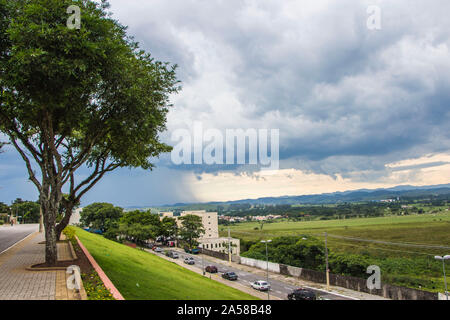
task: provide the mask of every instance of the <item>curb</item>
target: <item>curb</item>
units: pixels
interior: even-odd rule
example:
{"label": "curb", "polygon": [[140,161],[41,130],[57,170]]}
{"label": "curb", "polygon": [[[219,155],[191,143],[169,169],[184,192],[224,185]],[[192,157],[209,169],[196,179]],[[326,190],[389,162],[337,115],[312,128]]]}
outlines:
{"label": "curb", "polygon": [[116,300],[125,300],[123,297],[111,281],[92,256],[89,252],[84,246],[75,234],[75,237],[80,247],[101,279],[107,289],[109,289],[111,293]]}

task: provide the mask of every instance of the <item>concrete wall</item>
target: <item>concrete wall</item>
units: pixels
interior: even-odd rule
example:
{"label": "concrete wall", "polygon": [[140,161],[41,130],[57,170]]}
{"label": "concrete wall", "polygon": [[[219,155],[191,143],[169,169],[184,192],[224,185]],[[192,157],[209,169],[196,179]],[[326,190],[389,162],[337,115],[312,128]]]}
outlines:
{"label": "concrete wall", "polygon": [[[200,249],[200,251],[206,255],[214,257],[219,259],[228,261],[229,259],[229,257],[227,253],[220,252],[211,250],[204,249]],[[231,256],[232,262],[240,263],[240,257],[232,254]]]}
{"label": "concrete wall", "polygon": [[240,259],[240,263],[246,265],[254,267],[265,270],[269,269],[267,270],[271,271],[269,272],[280,273],[280,265],[276,263],[268,262],[268,266],[266,261],[259,260],[243,257],[241,255]]}

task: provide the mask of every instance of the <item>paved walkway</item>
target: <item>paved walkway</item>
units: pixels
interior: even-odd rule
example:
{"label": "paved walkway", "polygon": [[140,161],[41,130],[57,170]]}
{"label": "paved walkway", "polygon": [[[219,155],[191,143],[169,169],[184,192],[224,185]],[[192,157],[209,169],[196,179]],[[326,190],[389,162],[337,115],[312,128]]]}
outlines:
{"label": "paved walkway", "polygon": [[[45,245],[38,243],[44,241],[44,234],[36,232],[29,236],[21,242],[0,255],[0,300],[76,300],[80,299],[79,294],[67,289],[66,282],[68,275],[64,270],[40,271],[29,271],[25,269],[32,265],[44,262],[45,252]],[[67,255],[64,251],[63,256]]]}

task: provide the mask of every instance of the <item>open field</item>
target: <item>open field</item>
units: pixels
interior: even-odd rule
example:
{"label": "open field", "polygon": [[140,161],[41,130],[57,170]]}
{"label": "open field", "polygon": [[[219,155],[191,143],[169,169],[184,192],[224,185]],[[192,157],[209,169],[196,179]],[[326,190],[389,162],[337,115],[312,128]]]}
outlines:
{"label": "open field", "polygon": [[[354,237],[402,242],[420,243],[436,245],[446,245],[450,246],[450,212],[446,211],[445,213],[402,216],[394,216],[370,218],[363,218],[332,220],[321,220],[294,222],[286,221],[270,223],[264,223],[262,231],[253,229],[260,226],[258,222],[246,222],[230,226],[232,235],[247,240],[256,240],[276,236],[290,235],[317,234],[327,232],[331,234],[342,235]],[[226,236],[227,227],[220,226],[221,231],[221,235]]]}
{"label": "open field", "polygon": [[104,237],[87,232],[79,228],[74,228],[78,237],[102,268],[117,288],[126,299],[137,300],[221,300],[254,300],[258,298],[204,277],[142,250],[129,247],[104,238]]}

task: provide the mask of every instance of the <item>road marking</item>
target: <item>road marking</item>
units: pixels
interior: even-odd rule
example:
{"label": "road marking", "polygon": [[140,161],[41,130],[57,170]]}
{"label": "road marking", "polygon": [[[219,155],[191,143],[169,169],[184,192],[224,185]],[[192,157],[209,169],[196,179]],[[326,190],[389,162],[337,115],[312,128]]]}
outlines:
{"label": "road marking", "polygon": [[328,291],[312,287],[306,286],[301,286],[303,287],[314,290],[326,293],[330,295],[333,295],[342,297],[354,300],[360,300],[360,299],[344,295],[340,294],[330,291]]}

